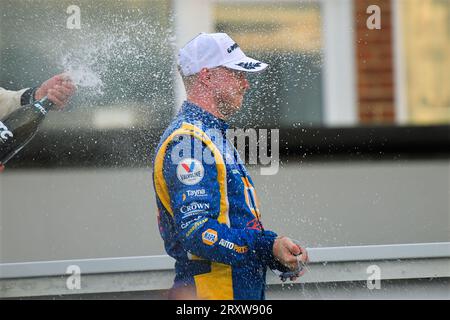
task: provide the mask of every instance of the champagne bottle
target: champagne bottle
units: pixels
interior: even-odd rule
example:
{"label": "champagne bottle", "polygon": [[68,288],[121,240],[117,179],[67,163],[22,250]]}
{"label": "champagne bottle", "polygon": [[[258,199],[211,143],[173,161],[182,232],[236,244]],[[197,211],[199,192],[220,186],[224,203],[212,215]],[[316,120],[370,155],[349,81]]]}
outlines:
{"label": "champagne bottle", "polygon": [[46,96],[40,100],[36,101],[31,104],[22,107],[9,114],[4,120],[0,121],[0,165],[4,165],[9,160],[25,146],[26,146],[35,135],[47,112],[52,108],[53,104]]}

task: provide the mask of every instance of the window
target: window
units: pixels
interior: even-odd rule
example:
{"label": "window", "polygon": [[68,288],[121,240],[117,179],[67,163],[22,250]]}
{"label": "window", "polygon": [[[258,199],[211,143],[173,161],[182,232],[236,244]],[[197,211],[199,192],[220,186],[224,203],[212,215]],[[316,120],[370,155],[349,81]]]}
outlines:
{"label": "window", "polygon": [[322,79],[322,63],[321,8],[319,2],[308,2],[299,4],[298,2],[250,2],[219,2],[213,7],[214,31],[228,33],[243,49],[246,54],[269,64],[269,68],[266,72],[256,75],[248,75],[253,88],[247,94],[244,106],[240,115],[234,120],[236,125],[245,127],[252,126],[290,127],[310,125],[319,125],[323,124]]}
{"label": "window", "polygon": [[398,76],[400,101],[399,105],[400,121],[411,124],[418,125],[446,124],[450,123],[450,27],[450,1],[414,0],[407,1],[398,1],[397,8],[397,26],[398,30],[397,45],[398,52],[397,61],[399,65]]}

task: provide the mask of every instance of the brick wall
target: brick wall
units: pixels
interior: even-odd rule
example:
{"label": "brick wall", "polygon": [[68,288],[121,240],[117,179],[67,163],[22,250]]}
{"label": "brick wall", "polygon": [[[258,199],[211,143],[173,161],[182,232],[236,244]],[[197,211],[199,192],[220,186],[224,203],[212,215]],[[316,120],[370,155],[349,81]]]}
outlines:
{"label": "brick wall", "polygon": [[[357,74],[358,96],[358,110],[360,123],[365,124],[387,124],[395,122],[394,91],[393,39],[393,30],[391,20],[391,0],[354,0],[355,8],[355,15]],[[381,29],[369,30],[366,25],[367,18],[371,15],[366,13],[367,8],[371,5],[378,5],[381,10]]]}

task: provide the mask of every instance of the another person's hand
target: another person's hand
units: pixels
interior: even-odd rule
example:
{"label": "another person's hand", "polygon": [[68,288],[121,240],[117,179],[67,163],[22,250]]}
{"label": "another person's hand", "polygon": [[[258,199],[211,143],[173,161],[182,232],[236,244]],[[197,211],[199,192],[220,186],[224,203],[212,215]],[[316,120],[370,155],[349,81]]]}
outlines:
{"label": "another person's hand", "polygon": [[1,163],[0,166],[0,174],[4,169],[4,167]]}
{"label": "another person's hand", "polygon": [[39,100],[46,96],[51,101],[55,104],[57,109],[62,109],[69,99],[75,92],[76,88],[70,79],[66,74],[60,74],[53,77],[46,81],[36,90],[35,95],[35,99]]}
{"label": "another person's hand", "polygon": [[[273,256],[281,262],[284,265],[293,271],[297,271],[299,266],[299,260],[301,264],[306,264],[308,261],[308,254],[306,249],[298,245],[291,240],[287,237],[279,237],[275,239],[273,247]],[[299,272],[297,276],[289,278],[294,282],[297,278],[305,273],[304,269]]]}

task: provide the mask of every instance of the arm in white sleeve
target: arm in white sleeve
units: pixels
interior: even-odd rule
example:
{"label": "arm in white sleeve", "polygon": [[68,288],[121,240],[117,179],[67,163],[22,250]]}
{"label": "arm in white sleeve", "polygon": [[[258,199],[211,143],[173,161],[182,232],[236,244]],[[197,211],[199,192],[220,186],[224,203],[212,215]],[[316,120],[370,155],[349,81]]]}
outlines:
{"label": "arm in white sleeve", "polygon": [[7,115],[17,109],[21,106],[21,98],[23,93],[28,90],[28,88],[17,91],[12,91],[6,90],[0,87],[0,119],[2,119]]}

